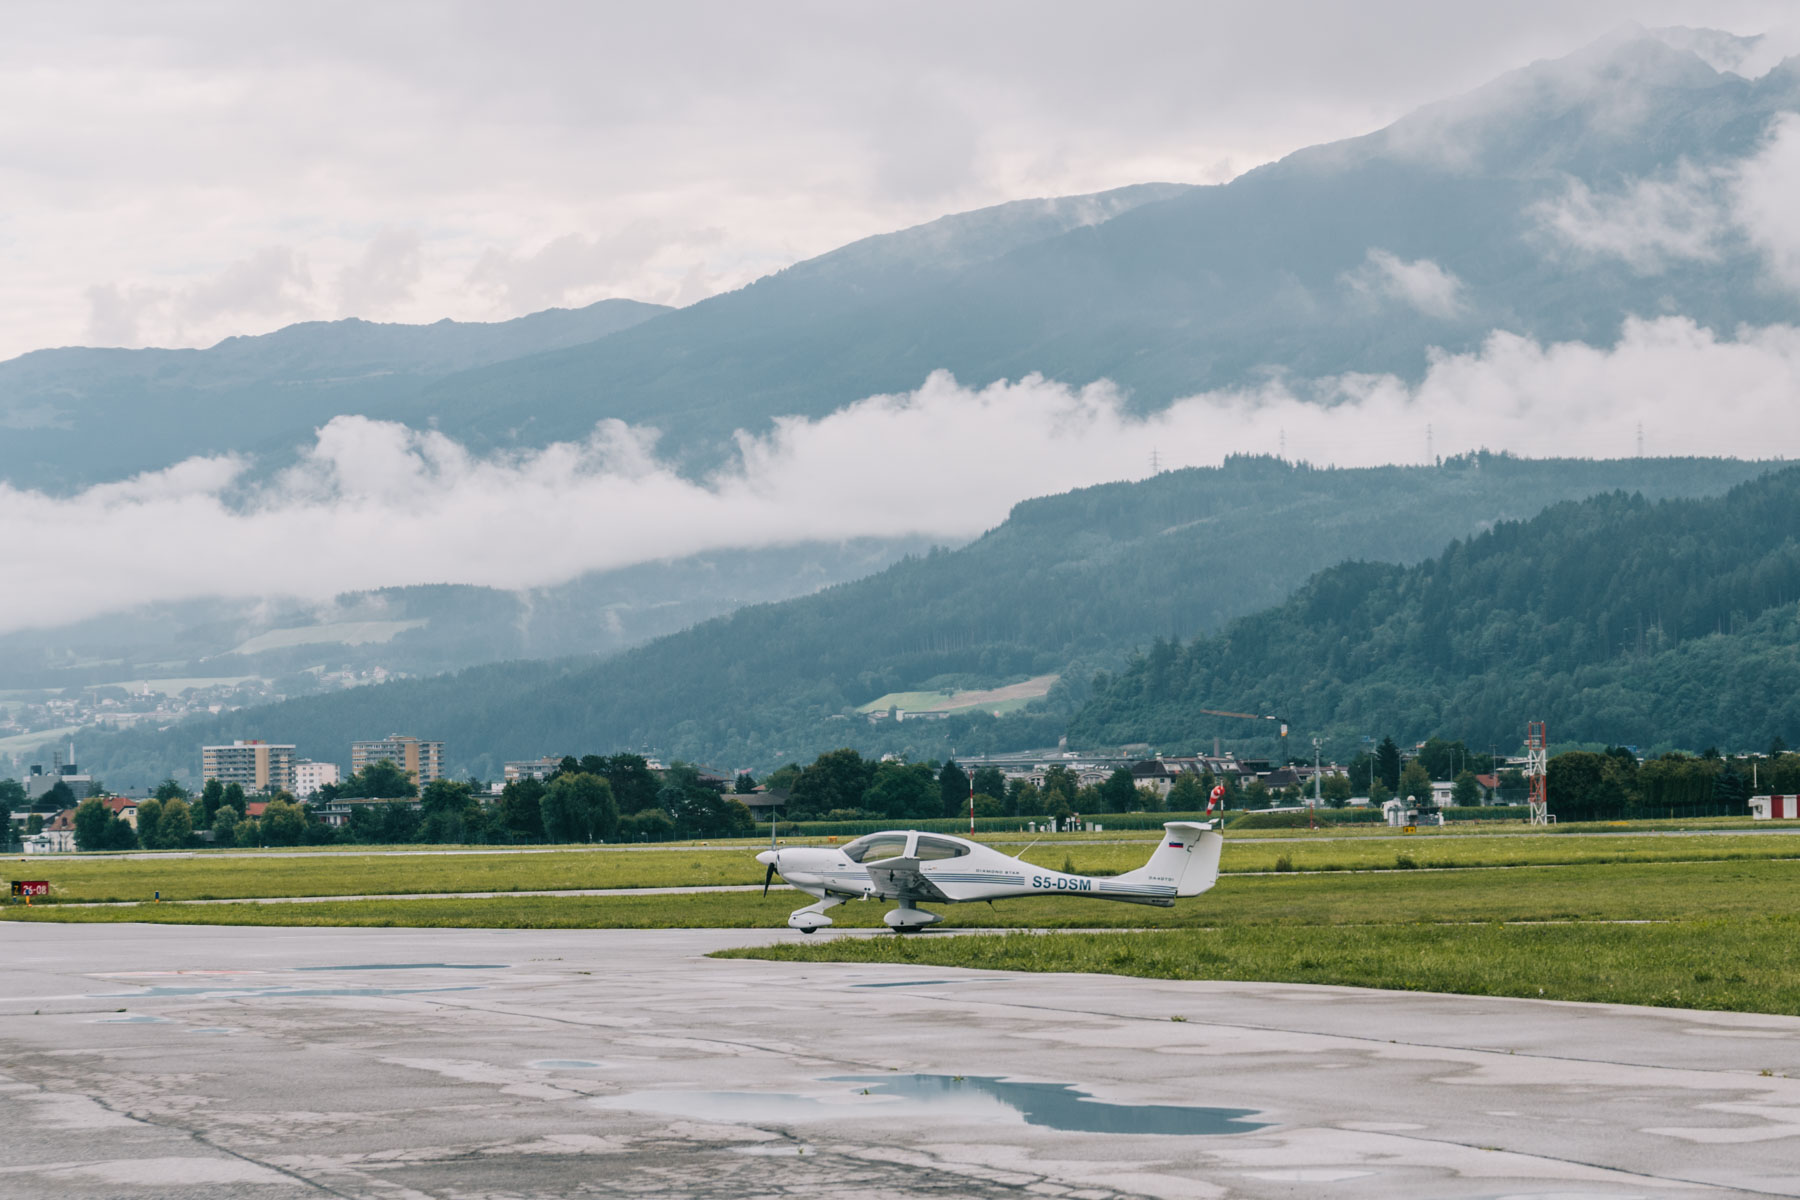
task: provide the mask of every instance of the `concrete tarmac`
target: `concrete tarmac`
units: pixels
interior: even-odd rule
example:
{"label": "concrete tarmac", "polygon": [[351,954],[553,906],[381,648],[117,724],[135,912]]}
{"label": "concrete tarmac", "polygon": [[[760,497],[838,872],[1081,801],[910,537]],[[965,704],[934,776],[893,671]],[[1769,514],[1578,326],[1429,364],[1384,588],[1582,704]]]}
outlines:
{"label": "concrete tarmac", "polygon": [[[709,949],[799,937],[786,931],[494,931],[69,925],[0,923],[0,1197],[365,1197],[394,1200],[601,1196],[758,1197],[1501,1197],[1578,1198],[1800,1194],[1800,1019],[1315,987],[710,960]],[[1226,1133],[1141,1133],[1173,1105],[1248,1110]]]}

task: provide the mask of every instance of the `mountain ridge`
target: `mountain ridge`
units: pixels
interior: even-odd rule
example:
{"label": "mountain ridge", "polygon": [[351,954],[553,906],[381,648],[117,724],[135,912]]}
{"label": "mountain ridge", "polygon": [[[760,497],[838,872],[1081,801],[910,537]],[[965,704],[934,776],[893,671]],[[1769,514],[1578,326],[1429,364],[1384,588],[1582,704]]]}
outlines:
{"label": "mountain ridge", "polygon": [[427,381],[480,363],[602,338],[673,310],[630,300],[603,300],[579,309],[552,309],[493,324],[444,320],[426,325],[369,322],[358,318],[292,324],[265,334],[228,337],[207,348],[60,347],[31,351],[0,364],[0,480],[61,489],[166,466],[197,452],[256,451],[287,440],[303,440],[313,426],[349,410],[376,417],[415,417],[412,400]]}
{"label": "mountain ridge", "polygon": [[[1303,149],[1222,185],[1192,188],[963,267],[953,278],[747,342],[700,329],[702,316],[748,301],[767,280],[605,343],[533,363],[528,376],[500,367],[434,384],[433,400],[480,439],[499,443],[519,429],[540,440],[573,436],[600,416],[661,425],[672,447],[719,446],[733,429],[759,430],[774,413],[818,416],[866,395],[910,391],[938,368],[974,385],[1037,373],[1074,385],[1110,378],[1147,410],[1198,392],[1258,384],[1277,372],[1303,379],[1372,371],[1416,380],[1434,352],[1471,352],[1497,328],[1544,341],[1611,341],[1629,315],[1678,311],[1727,336],[1740,325],[1800,321],[1800,297],[1787,290],[1742,286],[1758,265],[1751,249],[1731,246],[1715,259],[1674,261],[1652,276],[1619,259],[1577,255],[1546,239],[1541,206],[1565,198],[1572,183],[1609,190],[1685,163],[1709,164],[1754,153],[1776,114],[1800,110],[1800,62],[1789,60],[1754,80],[1723,72],[1645,32],[1608,38],[1562,59],[1541,61],[1356,138]],[[1431,262],[1459,285],[1454,304],[1424,312],[1381,290],[1389,279],[1356,286],[1384,253],[1400,264]],[[611,380],[604,404],[568,400],[576,375]],[[497,393],[508,401],[474,411]]]}

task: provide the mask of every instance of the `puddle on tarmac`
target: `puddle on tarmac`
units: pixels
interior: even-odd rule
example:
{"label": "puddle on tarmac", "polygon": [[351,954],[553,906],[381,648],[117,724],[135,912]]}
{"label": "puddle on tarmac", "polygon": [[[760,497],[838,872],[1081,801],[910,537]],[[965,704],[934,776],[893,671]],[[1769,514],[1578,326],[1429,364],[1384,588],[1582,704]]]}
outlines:
{"label": "puddle on tarmac", "polygon": [[533,1061],[526,1064],[530,1069],[549,1070],[578,1070],[595,1069],[601,1067],[602,1063],[596,1061],[572,1059],[547,1059]]}
{"label": "puddle on tarmac", "polygon": [[168,1019],[154,1016],[133,1014],[108,1017],[101,1019],[94,1023],[126,1023],[135,1024],[158,1023],[168,1023]]}
{"label": "puddle on tarmac", "polygon": [[889,988],[923,986],[947,985],[956,981],[944,980],[926,980],[922,981],[904,981],[863,983],[849,985],[858,988]]}
{"label": "puddle on tarmac", "polygon": [[384,963],[294,967],[293,970],[305,972],[422,970],[434,969],[449,970],[492,970],[507,969],[508,964],[483,964],[430,962],[432,963]]}
{"label": "puddle on tarmac", "polygon": [[158,986],[130,992],[94,994],[87,998],[158,998],[196,996],[222,998],[296,998],[339,997],[371,997],[482,990],[479,986],[469,985],[456,987],[416,988],[294,988],[286,986],[248,987],[215,986],[207,987],[184,987]]}
{"label": "puddle on tarmac", "polygon": [[837,1076],[820,1082],[849,1085],[843,1092],[814,1096],[786,1093],[728,1092],[644,1092],[596,1101],[598,1107],[647,1111],[705,1119],[744,1122],[817,1120],[844,1117],[952,1116],[960,1119],[1022,1123],[1071,1132],[1173,1135],[1219,1135],[1251,1132],[1269,1123],[1249,1120],[1257,1110],[1200,1106],[1114,1104],[1096,1100],[1069,1084],[1017,1082],[995,1077],[893,1074],[878,1076]]}

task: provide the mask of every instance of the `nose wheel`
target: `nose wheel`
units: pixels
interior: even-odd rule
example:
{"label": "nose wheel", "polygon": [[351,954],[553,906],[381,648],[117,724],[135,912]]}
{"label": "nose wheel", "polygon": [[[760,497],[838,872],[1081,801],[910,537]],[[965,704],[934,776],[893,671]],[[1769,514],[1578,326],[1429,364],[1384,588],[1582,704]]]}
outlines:
{"label": "nose wheel", "polygon": [[789,927],[806,934],[811,934],[821,927],[833,925],[832,919],[825,914],[825,910],[843,902],[837,898],[826,898],[806,907],[796,910],[790,914],[787,923]]}

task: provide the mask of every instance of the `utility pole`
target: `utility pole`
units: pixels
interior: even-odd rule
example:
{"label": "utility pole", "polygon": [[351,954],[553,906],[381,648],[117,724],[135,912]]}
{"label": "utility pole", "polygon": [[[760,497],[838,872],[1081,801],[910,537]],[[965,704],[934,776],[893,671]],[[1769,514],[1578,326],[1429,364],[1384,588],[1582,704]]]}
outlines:
{"label": "utility pole", "polygon": [[1527,764],[1526,773],[1530,786],[1529,811],[1529,823],[1533,825],[1548,825],[1547,798],[1547,738],[1545,722],[1529,722],[1526,742],[1527,750]]}
{"label": "utility pole", "polygon": [[1313,804],[1309,818],[1309,828],[1316,828],[1315,822],[1317,809],[1321,798],[1321,778],[1320,774],[1321,762],[1321,739],[1315,736],[1312,740],[1315,753],[1315,767]]}

